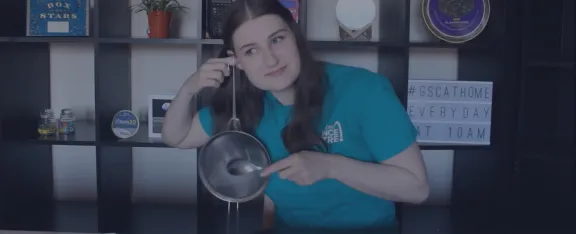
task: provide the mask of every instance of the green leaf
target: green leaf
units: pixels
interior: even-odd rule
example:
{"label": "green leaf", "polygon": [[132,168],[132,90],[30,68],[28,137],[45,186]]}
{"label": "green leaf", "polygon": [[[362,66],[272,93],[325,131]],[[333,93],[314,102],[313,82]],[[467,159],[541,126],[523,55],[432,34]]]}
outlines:
{"label": "green leaf", "polygon": [[185,10],[189,8],[183,6],[176,0],[141,0],[141,3],[139,4],[134,5],[130,7],[134,14],[135,13],[136,13],[144,11],[147,13],[154,11],[168,11],[173,12],[181,10]]}

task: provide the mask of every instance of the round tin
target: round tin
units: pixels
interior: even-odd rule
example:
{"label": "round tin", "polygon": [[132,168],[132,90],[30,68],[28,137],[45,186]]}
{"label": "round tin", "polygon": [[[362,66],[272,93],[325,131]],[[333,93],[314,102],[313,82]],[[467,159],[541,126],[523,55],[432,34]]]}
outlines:
{"label": "round tin", "polygon": [[138,131],[140,125],[138,117],[131,111],[127,110],[121,110],[114,115],[111,125],[112,130],[114,134],[118,137],[122,139],[126,139],[131,137],[135,135]]}
{"label": "round tin", "polygon": [[489,19],[490,11],[490,5],[489,0],[422,0],[422,14],[424,22],[431,33],[438,38],[449,43],[462,43],[473,39],[479,35],[485,28]]}

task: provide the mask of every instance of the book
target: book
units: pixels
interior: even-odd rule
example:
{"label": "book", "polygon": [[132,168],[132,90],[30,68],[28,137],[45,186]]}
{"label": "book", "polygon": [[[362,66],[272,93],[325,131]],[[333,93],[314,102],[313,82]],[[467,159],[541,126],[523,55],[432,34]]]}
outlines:
{"label": "book", "polygon": [[27,0],[27,36],[89,36],[89,15],[90,7],[89,0]]}

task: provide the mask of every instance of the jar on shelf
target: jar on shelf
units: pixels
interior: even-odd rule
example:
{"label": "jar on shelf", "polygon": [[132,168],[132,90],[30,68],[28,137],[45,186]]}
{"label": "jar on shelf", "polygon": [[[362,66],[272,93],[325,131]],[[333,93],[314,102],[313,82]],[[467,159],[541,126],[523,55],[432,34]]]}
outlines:
{"label": "jar on shelf", "polygon": [[44,135],[45,136],[49,135],[53,135],[56,133],[57,129],[57,122],[54,113],[52,109],[44,109],[40,114],[40,118],[38,124],[38,131],[40,135]]}
{"label": "jar on shelf", "polygon": [[74,133],[75,131],[75,123],[74,125],[75,118],[74,114],[72,110],[68,108],[61,110],[60,118],[58,122],[58,125],[59,133],[64,135]]}

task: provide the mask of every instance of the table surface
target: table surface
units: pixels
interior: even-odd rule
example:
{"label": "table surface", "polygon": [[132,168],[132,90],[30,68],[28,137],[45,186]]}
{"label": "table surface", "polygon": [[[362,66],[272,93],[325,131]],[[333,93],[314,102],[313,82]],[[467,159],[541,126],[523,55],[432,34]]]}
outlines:
{"label": "table surface", "polygon": [[[116,226],[113,231],[101,228],[101,221],[103,217],[98,215],[98,207],[93,203],[59,203],[49,218],[32,210],[20,214],[13,212],[6,216],[7,209],[3,209],[4,217],[0,217],[0,229],[9,230],[16,230],[41,231],[52,230],[70,234],[81,233],[98,233],[157,234],[263,234],[273,233],[324,234],[371,233],[386,234],[422,234],[426,233],[443,234],[570,234],[576,233],[576,225],[572,225],[576,217],[576,207],[572,204],[565,204],[561,206],[550,205],[550,201],[544,202],[535,202],[528,204],[523,201],[516,204],[511,204],[507,206],[493,207],[480,206],[467,208],[411,206],[404,206],[401,211],[402,215],[400,230],[358,230],[354,231],[310,230],[284,230],[262,231],[262,210],[258,208],[241,206],[238,228],[234,222],[234,208],[232,213],[230,225],[226,225],[227,207],[221,207],[212,214],[197,214],[198,207],[183,205],[132,205],[128,219],[116,222],[122,227]],[[56,232],[22,232],[0,231],[0,234],[53,234]],[[112,221],[121,218],[112,216]]]}

